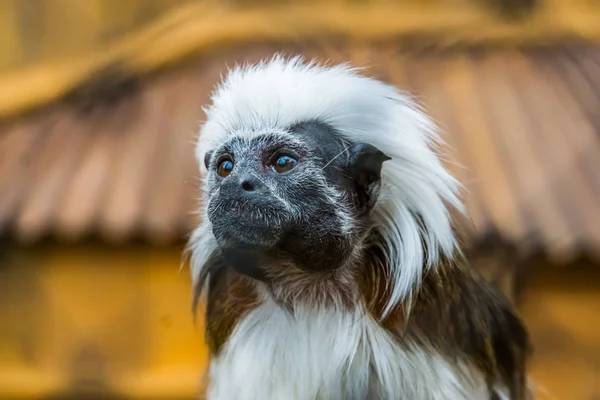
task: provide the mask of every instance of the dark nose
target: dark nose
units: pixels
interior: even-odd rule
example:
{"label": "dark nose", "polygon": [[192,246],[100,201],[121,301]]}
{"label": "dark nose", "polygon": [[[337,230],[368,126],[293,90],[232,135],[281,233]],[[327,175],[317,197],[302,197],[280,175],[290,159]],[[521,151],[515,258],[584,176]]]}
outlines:
{"label": "dark nose", "polygon": [[232,175],[223,181],[221,187],[221,191],[222,195],[233,199],[248,200],[252,202],[261,202],[269,196],[269,191],[265,183],[260,178],[260,177],[245,171],[238,171],[236,175]]}
{"label": "dark nose", "polygon": [[227,192],[234,196],[251,197],[260,197],[265,194],[266,190],[265,184],[257,177],[251,174],[242,174],[238,176],[226,183],[226,188]]}
{"label": "dark nose", "polygon": [[254,180],[246,178],[242,180],[241,185],[242,189],[247,192],[251,192],[255,191],[256,187]]}

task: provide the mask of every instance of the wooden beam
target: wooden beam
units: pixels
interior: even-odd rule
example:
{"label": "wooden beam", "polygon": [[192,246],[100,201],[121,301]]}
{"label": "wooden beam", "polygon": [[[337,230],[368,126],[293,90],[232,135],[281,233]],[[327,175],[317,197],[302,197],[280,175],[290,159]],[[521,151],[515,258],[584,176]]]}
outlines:
{"label": "wooden beam", "polygon": [[53,62],[40,62],[25,68],[9,71],[0,76],[0,117],[6,117],[33,109],[59,98],[80,85],[95,73],[113,65],[124,65],[128,73],[145,74],[167,66],[193,54],[207,53],[216,48],[227,45],[261,41],[291,41],[322,40],[333,37],[366,40],[388,40],[392,38],[404,38],[414,43],[427,43],[439,46],[457,46],[489,44],[518,45],[557,43],[569,39],[600,41],[600,6],[588,3],[571,6],[557,0],[538,8],[525,20],[506,20],[478,1],[412,2],[336,2],[332,1],[304,2],[290,2],[286,7],[260,3],[243,8],[234,2],[190,2],[174,8],[163,14],[152,23],[93,48],[88,52],[80,52]]}

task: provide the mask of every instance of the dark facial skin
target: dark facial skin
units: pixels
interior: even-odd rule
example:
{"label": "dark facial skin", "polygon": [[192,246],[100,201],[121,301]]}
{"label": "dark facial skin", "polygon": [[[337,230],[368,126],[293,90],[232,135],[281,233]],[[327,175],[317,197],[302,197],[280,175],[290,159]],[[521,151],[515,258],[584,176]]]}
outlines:
{"label": "dark facial skin", "polygon": [[226,264],[243,274],[259,280],[267,279],[261,266],[266,260],[291,261],[298,267],[309,271],[339,268],[345,263],[368,221],[369,212],[377,200],[382,163],[389,158],[376,148],[366,144],[348,142],[327,125],[316,122],[305,122],[291,127],[285,132],[266,133],[250,138],[234,137],[221,147],[206,155],[205,164],[209,172],[209,200],[207,211],[217,241]]}

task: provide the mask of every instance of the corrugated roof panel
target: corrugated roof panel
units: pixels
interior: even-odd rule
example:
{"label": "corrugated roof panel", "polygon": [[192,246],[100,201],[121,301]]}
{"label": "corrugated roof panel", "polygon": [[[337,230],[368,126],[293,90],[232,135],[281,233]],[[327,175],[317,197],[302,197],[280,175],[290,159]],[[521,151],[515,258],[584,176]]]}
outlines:
{"label": "corrugated roof panel", "polygon": [[[123,122],[117,123],[109,119],[95,118],[84,130],[80,130],[79,134],[91,136],[89,148],[79,167],[74,173],[70,182],[66,187],[63,199],[57,206],[55,218],[55,231],[64,238],[74,240],[89,233],[94,226],[101,211],[105,206],[104,202],[110,178],[109,174],[111,165],[114,165],[120,143],[115,139],[116,129],[124,127]],[[115,112],[120,113],[124,110],[117,110]],[[77,130],[77,126],[72,128]]]}
{"label": "corrugated roof panel", "polygon": [[444,138],[446,142],[448,155],[445,164],[464,186],[466,190],[463,196],[469,215],[477,229],[485,230],[490,223],[488,214],[485,206],[482,202],[480,185],[470,160],[464,156],[463,144],[457,132],[459,128],[447,105],[447,100],[444,93],[440,90],[439,77],[446,64],[445,57],[424,57],[414,58],[410,57],[404,60],[406,68],[406,85],[401,86],[415,95],[418,101],[438,124],[444,133]]}
{"label": "corrugated roof panel", "polygon": [[148,187],[142,219],[143,227],[153,239],[161,242],[171,240],[179,236],[178,227],[178,222],[181,212],[180,208],[185,194],[185,178],[187,174],[186,167],[198,130],[203,115],[197,94],[205,92],[203,79],[195,74],[182,74],[174,83],[174,94],[173,99],[169,106],[171,110],[167,124],[160,139],[160,157],[157,157],[155,167],[150,171],[153,184]]}
{"label": "corrugated roof panel", "polygon": [[[593,127],[573,98],[572,90],[564,86],[564,82],[554,69],[548,68],[555,60],[544,57],[540,62],[534,63],[535,58],[530,61],[535,69],[533,73],[537,76],[547,76],[548,79],[536,79],[542,86],[543,94],[548,96],[550,108],[546,110],[557,118],[552,134],[545,135],[542,140],[549,144],[555,144],[547,150],[557,152],[559,157],[564,156],[565,166],[557,171],[558,175],[552,177],[558,188],[558,194],[562,200],[564,209],[575,228],[582,246],[587,247],[594,242],[600,243],[598,233],[600,226],[598,202],[595,192],[594,171],[600,171],[600,162],[599,155],[600,143],[593,132]],[[552,163],[557,160],[552,156]]]}
{"label": "corrugated roof panel", "polygon": [[[573,202],[569,201],[569,210],[572,219],[579,229],[579,235],[584,246],[591,250],[597,247],[594,245],[600,243],[600,193],[598,184],[600,176],[600,139],[590,121],[586,118],[585,114],[569,89],[565,85],[563,80],[556,79],[549,79],[545,82],[551,89],[555,99],[562,112],[562,123],[561,142],[572,156],[574,174],[568,180],[576,184],[577,193],[574,193],[577,201]],[[541,70],[548,69],[548,65],[552,62],[545,57],[547,63],[541,62],[536,65]]]}
{"label": "corrugated roof panel", "polygon": [[[597,173],[600,163],[600,158],[598,154],[600,146],[600,52],[597,60],[582,58],[575,60],[576,70],[567,75],[566,79],[556,79],[551,83],[561,90],[560,96],[565,96],[565,100],[572,104],[569,108],[571,115],[570,121],[577,125],[574,130],[577,130],[575,138],[579,139],[582,150],[582,161],[585,166],[585,174],[596,197],[600,198],[600,173]],[[557,60],[568,62],[563,56]],[[563,76],[561,72],[557,72],[557,76]],[[577,85],[573,82],[578,79]],[[537,65],[543,66],[545,64],[541,63]],[[582,127],[580,131],[577,126]]]}
{"label": "corrugated roof panel", "polygon": [[[570,88],[570,91],[577,100],[589,119],[595,127],[600,127],[600,113],[598,113],[598,107],[600,107],[600,96],[597,89],[593,86],[595,81],[600,83],[600,75],[596,78],[594,75],[600,74],[600,69],[590,75],[588,70],[594,68],[595,60],[588,58],[579,59],[577,55],[560,54],[556,56],[550,66],[555,69],[557,75],[561,77],[564,84]],[[548,62],[548,57],[538,57],[538,63],[544,64]],[[587,65],[591,63],[591,68]]]}
{"label": "corrugated roof panel", "polygon": [[[529,60],[524,56],[515,54],[515,56],[507,59],[508,70],[516,91],[516,99],[520,100],[521,104],[532,128],[526,132],[531,133],[531,156],[536,157],[542,165],[547,179],[551,188],[553,197],[557,203],[563,216],[564,224],[558,222],[554,224],[552,229],[544,229],[545,247],[556,257],[565,258],[571,257],[579,245],[578,240],[578,227],[571,218],[569,214],[569,205],[565,203],[565,187],[558,184],[558,179],[565,180],[576,172],[568,165],[571,154],[559,145],[561,132],[558,128],[562,117],[552,96],[542,82],[549,77],[536,75]],[[530,201],[543,201],[539,197]]]}
{"label": "corrugated roof panel", "polygon": [[64,195],[65,189],[73,177],[75,171],[79,168],[89,144],[89,136],[73,128],[77,123],[75,115],[68,111],[62,115],[49,131],[43,134],[48,136],[43,145],[40,154],[36,157],[33,174],[27,188],[27,196],[21,204],[16,220],[17,234],[23,240],[32,241],[45,234],[50,227],[54,214]]}
{"label": "corrugated roof panel", "polygon": [[[550,184],[543,165],[533,155],[536,144],[532,137],[531,126],[518,100],[514,86],[507,75],[503,59],[507,55],[492,55],[479,60],[477,67],[477,83],[482,97],[483,111],[486,115],[493,133],[498,152],[501,154],[502,163],[507,172],[513,188],[513,195],[521,206],[523,218],[528,226],[528,233],[534,241],[533,246],[538,246],[541,240],[547,240],[546,232],[560,225],[567,226],[564,218],[551,192]],[[545,199],[541,203],[538,199]]]}
{"label": "corrugated roof panel", "polygon": [[104,207],[102,208],[99,222],[101,231],[108,240],[123,240],[135,233],[140,228],[141,218],[145,204],[145,194],[148,187],[154,184],[150,171],[155,166],[155,157],[160,156],[158,142],[168,121],[170,108],[169,97],[170,82],[163,80],[157,82],[153,82],[141,96],[131,124],[121,132],[122,136],[116,139],[120,145],[114,151],[118,154],[111,168],[111,174]]}
{"label": "corrugated roof panel", "polygon": [[46,114],[24,120],[20,120],[3,126],[0,136],[0,194],[0,232],[4,232],[14,227],[13,223],[22,202],[26,200],[27,191],[33,183],[34,170],[39,160],[39,156],[50,137],[48,131],[57,118],[54,113]]}
{"label": "corrugated roof panel", "polygon": [[446,106],[452,118],[456,119],[456,135],[461,144],[461,158],[468,160],[473,169],[477,171],[480,190],[492,222],[496,226],[510,237],[518,241],[524,240],[528,235],[528,228],[525,224],[520,206],[513,192],[512,187],[489,125],[484,116],[484,110],[485,106],[478,97],[472,69],[472,63],[464,54],[450,59],[448,68],[443,71],[440,84],[446,95]]}

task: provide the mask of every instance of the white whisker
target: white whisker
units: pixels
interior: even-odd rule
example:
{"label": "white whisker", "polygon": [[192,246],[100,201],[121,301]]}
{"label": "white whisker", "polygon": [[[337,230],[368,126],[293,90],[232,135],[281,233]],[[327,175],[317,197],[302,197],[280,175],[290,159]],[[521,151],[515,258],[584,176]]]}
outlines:
{"label": "white whisker", "polygon": [[348,151],[351,146],[348,146],[344,149],[334,157],[326,164],[320,169],[324,170],[327,167],[340,156],[344,153]]}

